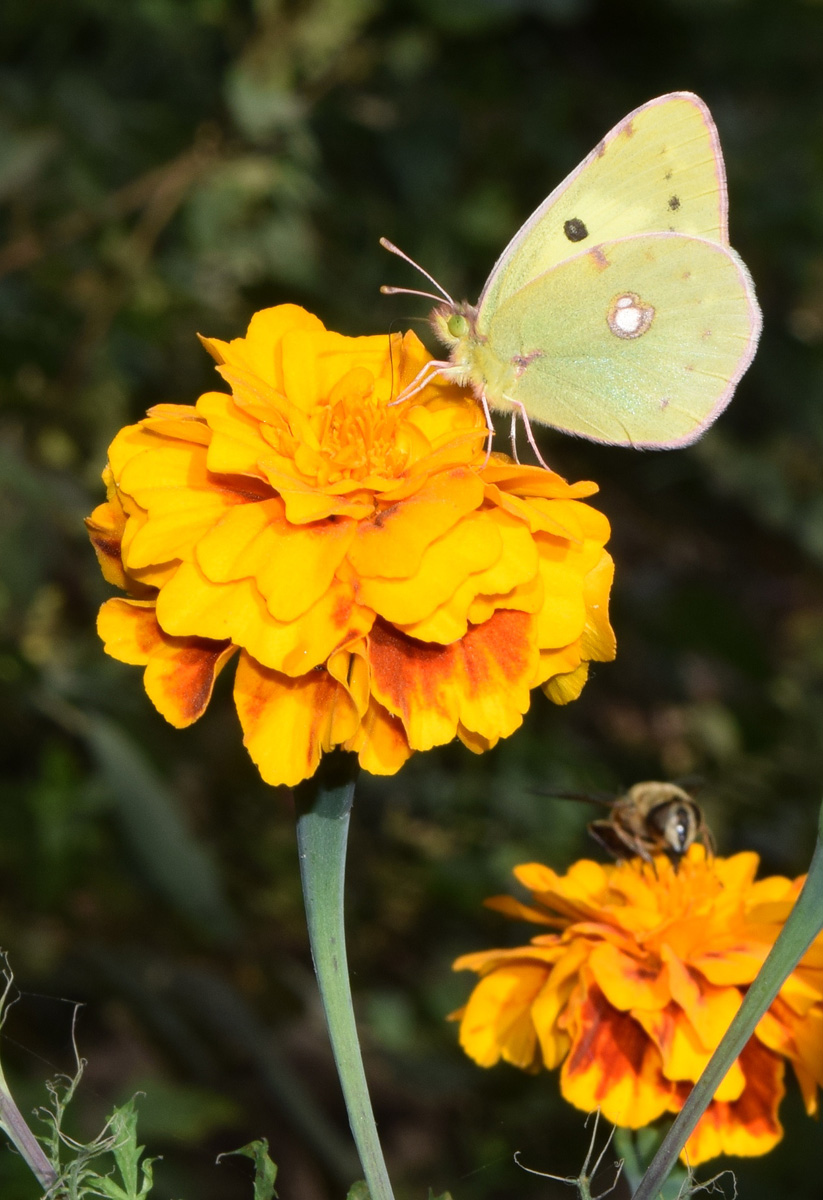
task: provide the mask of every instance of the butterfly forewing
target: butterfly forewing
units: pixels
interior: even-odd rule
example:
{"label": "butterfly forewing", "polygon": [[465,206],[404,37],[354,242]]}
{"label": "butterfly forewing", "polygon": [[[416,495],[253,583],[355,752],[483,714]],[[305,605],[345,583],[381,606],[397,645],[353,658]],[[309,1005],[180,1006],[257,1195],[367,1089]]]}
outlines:
{"label": "butterfly forewing", "polygon": [[484,334],[489,316],[510,297],[546,271],[578,253],[604,241],[649,232],[678,232],[724,243],[727,239],[727,198],[724,165],[714,124],[705,104],[691,93],[674,93],[647,103],[623,119],[576,169],[555,189],[513,238],[494,267],[479,299],[479,331]]}
{"label": "butterfly forewing", "polygon": [[724,408],[753,355],[760,329],[760,316],[747,270],[733,250],[721,244],[678,234],[662,233],[617,239],[565,261],[524,286],[494,312],[487,331],[489,350],[513,366],[512,380],[505,397],[487,396],[492,406],[507,410],[509,399],[523,404],[531,418],[572,433],[612,444],[670,447],[693,442]]}

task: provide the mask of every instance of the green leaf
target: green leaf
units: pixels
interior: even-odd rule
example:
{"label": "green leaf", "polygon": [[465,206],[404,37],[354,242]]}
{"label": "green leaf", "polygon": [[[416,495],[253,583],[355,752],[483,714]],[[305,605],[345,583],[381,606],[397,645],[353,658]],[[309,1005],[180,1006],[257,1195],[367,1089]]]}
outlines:
{"label": "green leaf", "polygon": [[124,1186],[120,1187],[111,1177],[103,1176],[95,1180],[95,1185],[100,1188],[101,1194],[114,1200],[140,1200],[148,1195],[153,1184],[153,1164],[156,1159],[148,1159],[139,1163],[145,1147],[137,1145],[137,1116],[134,1097],[115,1111],[108,1122],[112,1138],[111,1151]]}
{"label": "green leaf", "polygon": [[277,1167],[272,1161],[268,1153],[268,1143],[266,1139],[258,1139],[236,1150],[225,1152],[218,1157],[218,1162],[228,1156],[244,1156],[253,1160],[255,1167],[254,1190],[254,1200],[270,1200],[277,1195],[274,1185],[277,1173]]}

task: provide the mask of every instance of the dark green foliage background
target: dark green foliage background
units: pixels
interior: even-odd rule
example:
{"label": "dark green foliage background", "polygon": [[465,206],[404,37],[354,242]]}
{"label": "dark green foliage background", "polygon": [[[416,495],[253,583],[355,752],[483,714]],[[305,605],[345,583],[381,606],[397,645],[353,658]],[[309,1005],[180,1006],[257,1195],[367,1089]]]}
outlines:
{"label": "dark green foliage background", "polygon": [[[5,0],[0,13],[0,515],[1,943],[10,953],[20,997],[2,1032],[2,1062],[25,1111],[44,1100],[43,1080],[70,1067],[72,1002],[83,1001],[77,1040],[90,1065],[73,1110],[78,1132],[90,1137],[110,1107],[142,1087],[140,1138],[159,1154],[157,1197],[227,1200],[251,1195],[247,1163],[213,1157],[258,1135],[270,1138],[283,1200],[341,1198],[354,1170],[313,984],[301,908],[290,797],[263,786],[242,749],[227,679],[199,726],[174,733],[149,706],[136,671],[106,659],[94,634],[94,613],[106,594],[80,521],[102,497],[99,475],[113,433],[157,401],[190,402],[217,381],[194,333],[237,337],[256,307],[296,300],[346,334],[386,331],[425,313],[425,301],[380,297],[380,282],[410,282],[410,273],[376,246],[383,233],[421,260],[453,293],[475,298],[494,259],[522,219],[614,122],[639,103],[670,89],[694,89],[711,105],[728,159],[732,240],[752,270],[766,317],[762,346],[730,409],[702,443],[685,452],[631,453],[544,434],[544,451],[565,476],[599,479],[618,566],[613,608],[619,661],[596,669],[581,701],[562,711],[538,696],[521,732],[480,760],[456,745],[414,760],[394,779],[361,781],[353,821],[348,908],[351,964],[378,1115],[400,1200],[450,1189],[458,1200],[567,1194],[516,1169],[512,1151],[546,1171],[576,1172],[586,1143],[581,1116],[560,1102],[554,1076],[478,1070],[461,1055],[445,1015],[466,997],[470,979],[449,972],[454,955],[524,935],[480,907],[482,897],[507,888],[511,865],[534,857],[561,868],[587,852],[586,809],[533,795],[532,787],[618,788],[641,779],[703,775],[703,800],[722,852],[757,849],[768,872],[801,873],[808,862],[823,776],[823,11],[821,0],[294,0]],[[742,1197],[819,1196],[820,1126],[805,1116],[790,1081],[784,1144],[767,1159],[736,1164]],[[37,1195],[19,1160],[0,1152],[2,1200]]]}

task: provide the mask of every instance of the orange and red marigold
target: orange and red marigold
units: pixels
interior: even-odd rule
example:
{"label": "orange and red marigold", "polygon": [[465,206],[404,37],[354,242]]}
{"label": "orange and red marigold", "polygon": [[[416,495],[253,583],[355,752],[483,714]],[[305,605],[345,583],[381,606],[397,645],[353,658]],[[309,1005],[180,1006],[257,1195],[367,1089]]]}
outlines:
{"label": "orange and red marigold", "polygon": [[[563,876],[536,862],[515,868],[515,877],[532,892],[533,904],[522,904],[510,897],[495,897],[486,904],[510,916],[553,928],[522,947],[464,955],[453,965],[481,976],[459,1018],[462,1048],[482,1067],[503,1060],[530,1071],[560,1066],[560,1090],[566,1101],[587,1112],[598,1108],[613,1125],[637,1129],[680,1108],[722,1037],[790,911],[804,881],[775,877],[755,881],[759,857],[747,851],[724,860],[693,844],[677,872],[662,854],[650,866],[637,858],[611,866],[580,860]],[[793,972],[716,1093],[684,1150],[683,1158],[694,1166],[718,1154],[757,1155],[769,1151],[783,1135],[777,1112],[784,1093],[784,1060],[791,1061],[809,1114],[817,1112],[818,1087],[823,1086],[823,935]]]}
{"label": "orange and red marigold", "polygon": [[494,455],[486,462],[484,418],[472,396],[437,379],[403,404],[389,404],[430,357],[414,334],[350,338],[325,330],[320,320],[294,305],[257,312],[245,336],[231,342],[203,339],[232,393],[208,392],[193,406],[163,403],[115,436],[104,475],[109,499],[86,522],[105,576],[128,594],[104,603],[97,625],[108,654],[144,668],[146,693],[165,718],[182,728],[203,714],[219,671],[237,655],[234,697],[248,750],[267,782],[293,784],[315,772],[321,754],[337,746],[357,752],[364,768],[377,774],[395,773],[412,752],[457,738],[479,753],[517,729],[536,685],[561,704],[579,695],[591,660],[609,660],[615,648],[606,610],[613,563],[604,549],[608,522],[580,499],[597,491],[592,483],[567,484],[559,475]]}

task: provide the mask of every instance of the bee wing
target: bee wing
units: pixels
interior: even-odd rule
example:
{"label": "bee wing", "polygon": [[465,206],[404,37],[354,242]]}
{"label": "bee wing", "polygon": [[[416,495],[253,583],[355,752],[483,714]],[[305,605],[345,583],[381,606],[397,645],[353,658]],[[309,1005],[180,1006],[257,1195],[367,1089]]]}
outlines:
{"label": "bee wing", "polygon": [[529,791],[533,794],[552,798],[570,800],[578,802],[589,803],[611,808],[614,803],[614,794],[606,793],[572,792],[561,789],[530,788]]}

